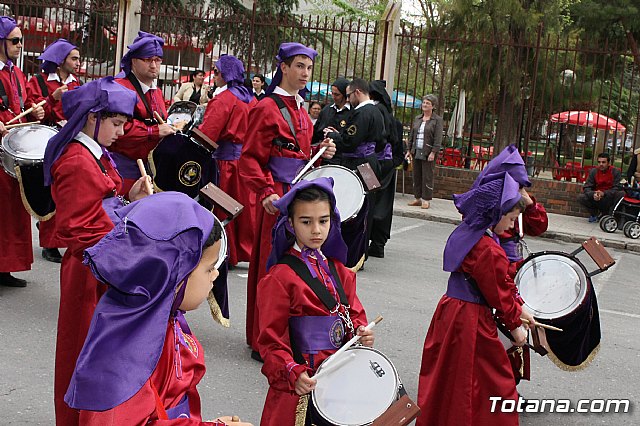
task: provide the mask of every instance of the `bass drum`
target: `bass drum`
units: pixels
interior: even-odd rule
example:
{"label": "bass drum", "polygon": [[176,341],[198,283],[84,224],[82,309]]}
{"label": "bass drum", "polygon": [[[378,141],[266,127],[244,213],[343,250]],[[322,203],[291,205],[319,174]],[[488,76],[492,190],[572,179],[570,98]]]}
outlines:
{"label": "bass drum", "polygon": [[547,341],[555,357],[567,368],[579,368],[587,363],[598,348],[601,338],[597,298],[589,274],[583,264],[574,256],[561,252],[545,251],[532,254],[522,263],[515,277],[515,282],[527,308],[538,321],[562,328],[563,332],[546,330]]}
{"label": "bass drum", "polygon": [[334,181],[334,185],[333,189],[336,199],[337,208],[340,214],[341,222],[346,222],[356,217],[361,209],[365,199],[365,191],[361,180],[355,173],[346,167],[335,165],[325,165],[313,169],[304,174],[301,179],[309,181],[321,177],[332,177]]}

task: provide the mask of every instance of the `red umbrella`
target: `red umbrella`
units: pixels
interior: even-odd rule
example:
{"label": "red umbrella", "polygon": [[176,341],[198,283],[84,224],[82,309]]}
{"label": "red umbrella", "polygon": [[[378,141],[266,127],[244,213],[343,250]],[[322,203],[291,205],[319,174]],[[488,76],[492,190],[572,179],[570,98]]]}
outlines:
{"label": "red umbrella", "polygon": [[615,120],[599,113],[587,111],[566,111],[551,115],[550,120],[559,123],[590,127],[598,129],[602,129],[620,131],[625,131],[627,128]]}

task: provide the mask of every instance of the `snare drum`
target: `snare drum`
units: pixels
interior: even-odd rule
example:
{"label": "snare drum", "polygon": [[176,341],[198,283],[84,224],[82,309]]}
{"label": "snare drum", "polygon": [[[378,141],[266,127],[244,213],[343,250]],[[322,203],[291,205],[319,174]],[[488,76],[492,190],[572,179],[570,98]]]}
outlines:
{"label": "snare drum", "polygon": [[334,165],[325,165],[313,169],[304,174],[301,179],[309,181],[321,177],[332,177],[334,181],[334,185],[333,189],[335,196],[338,210],[341,218],[341,222],[345,222],[355,218],[362,207],[365,199],[365,191],[361,180],[354,172],[342,166]]}
{"label": "snare drum", "polygon": [[50,127],[38,124],[31,124],[11,129],[2,140],[2,158],[3,166],[7,173],[16,178],[16,173],[15,168],[18,166],[34,166],[43,163],[44,155],[48,140],[58,132]]}
{"label": "snare drum", "polygon": [[[320,379],[312,393],[313,404],[319,415],[329,422],[336,425],[367,425],[371,423],[384,413],[397,399],[400,382],[396,369],[388,358],[378,350],[362,346],[348,348],[341,356],[350,357],[345,363],[329,371]],[[322,364],[318,369],[318,374],[323,368]]]}

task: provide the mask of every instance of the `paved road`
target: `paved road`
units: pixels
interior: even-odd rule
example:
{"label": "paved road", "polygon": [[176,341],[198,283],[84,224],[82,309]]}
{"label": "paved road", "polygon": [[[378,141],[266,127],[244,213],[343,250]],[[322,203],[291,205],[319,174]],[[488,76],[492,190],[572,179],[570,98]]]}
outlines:
{"label": "paved road", "polygon": [[[637,274],[640,256],[625,251],[609,250],[619,263],[609,271],[593,278],[599,295],[603,336],[600,352],[590,367],[581,372],[564,372],[545,358],[534,356],[532,370],[533,381],[520,386],[519,391],[528,398],[596,399],[627,398],[632,401],[632,412],[627,414],[542,414],[524,413],[521,418],[522,425],[625,425],[640,424],[637,406],[640,396],[637,384],[640,380],[640,344],[638,340],[640,324],[640,288]],[[445,288],[447,276],[441,269],[441,254],[452,225],[406,218],[395,218],[393,239],[388,243],[386,259],[371,259],[358,275],[359,294],[370,317],[381,314],[386,318],[377,329],[377,347],[393,361],[411,396],[415,399],[422,346],[433,311]],[[53,425],[52,391],[54,347],[58,300],[58,267],[42,260],[38,255],[32,271],[20,275],[31,282],[26,289],[0,288],[0,382],[0,425]],[[260,374],[260,364],[251,360],[244,342],[244,311],[246,268],[242,266],[232,272],[230,281],[232,328],[224,329],[213,323],[205,306],[188,314],[188,320],[205,348],[208,372],[200,386],[205,418],[231,413],[258,424],[267,388],[266,378]],[[531,238],[528,245],[534,250],[557,250],[569,252],[578,247],[574,244]],[[593,265],[588,258],[584,262],[589,270]]]}

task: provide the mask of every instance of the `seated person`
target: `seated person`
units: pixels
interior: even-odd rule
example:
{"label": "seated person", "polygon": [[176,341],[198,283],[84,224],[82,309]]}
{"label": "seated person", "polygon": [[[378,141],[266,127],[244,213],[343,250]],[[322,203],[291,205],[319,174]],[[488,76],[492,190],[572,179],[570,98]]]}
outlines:
{"label": "seated person", "polygon": [[617,168],[610,166],[610,157],[608,153],[600,153],[597,158],[597,167],[592,169],[589,174],[583,188],[583,193],[578,196],[578,201],[587,208],[590,214],[589,223],[597,222],[599,216],[609,214],[615,203],[624,195],[621,184],[621,173]]}
{"label": "seated person", "polygon": [[[184,318],[185,311],[196,309],[210,292],[226,250],[222,245],[222,225],[212,214],[186,195],[174,192],[162,192],[114,211],[118,221],[114,229],[95,245],[85,250],[85,262],[97,279],[110,286],[96,307],[89,333],[80,354],[65,400],[69,406],[80,411],[80,425],[198,425],[221,426],[231,417],[208,422],[201,420],[201,402],[196,387],[205,373],[203,349]],[[247,423],[233,422],[234,426],[247,426]]]}

